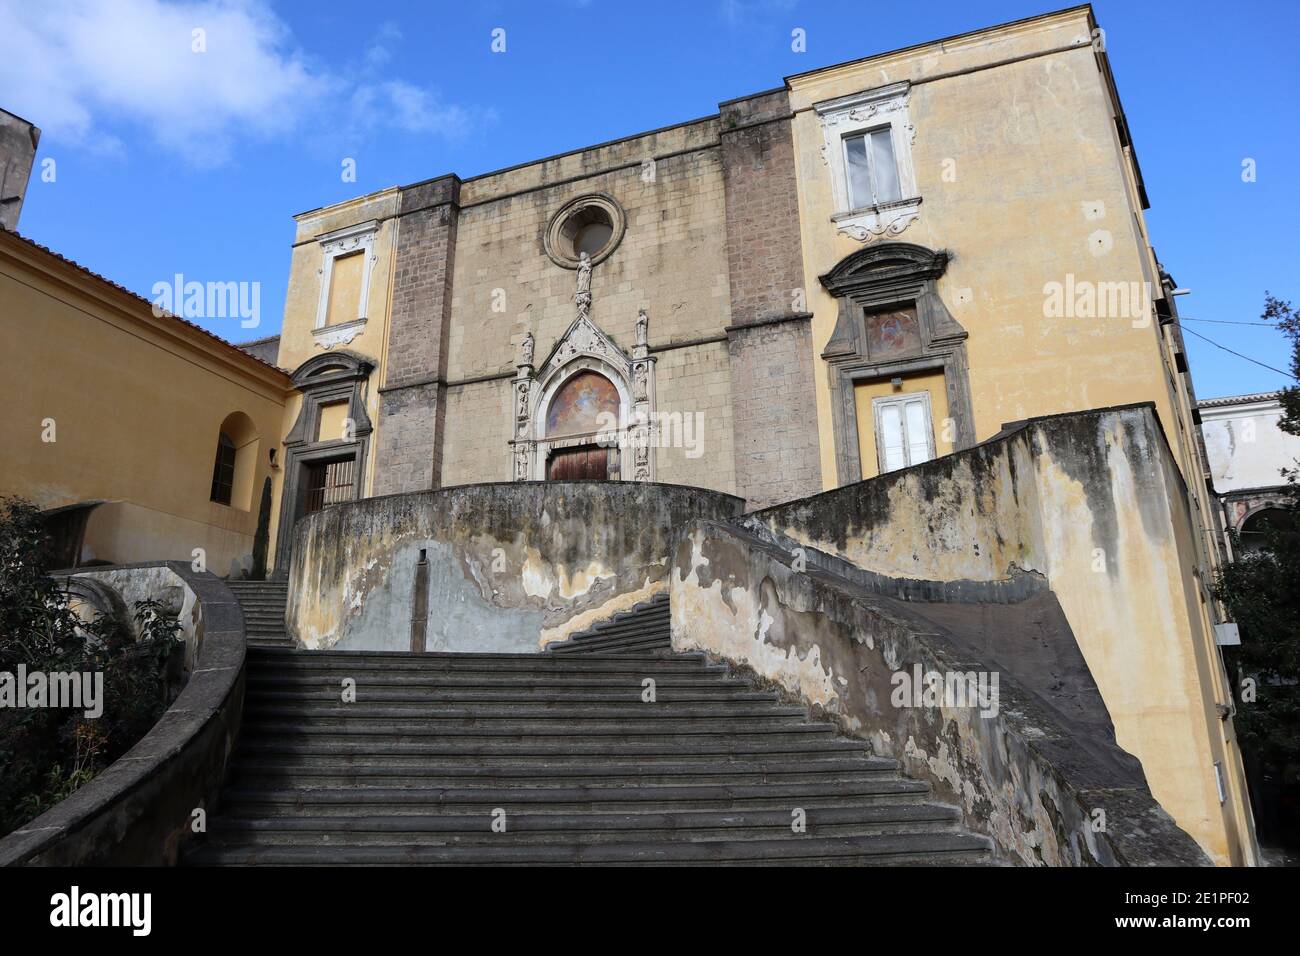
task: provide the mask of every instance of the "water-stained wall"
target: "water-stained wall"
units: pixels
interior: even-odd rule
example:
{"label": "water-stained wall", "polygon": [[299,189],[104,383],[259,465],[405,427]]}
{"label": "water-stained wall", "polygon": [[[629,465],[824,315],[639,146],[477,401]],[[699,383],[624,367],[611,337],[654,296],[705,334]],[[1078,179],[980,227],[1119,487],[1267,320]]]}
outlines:
{"label": "water-stained wall", "polygon": [[[988,673],[995,664],[974,654],[945,627],[917,617],[907,603],[871,594],[846,580],[798,566],[793,554],[736,527],[700,521],[682,537],[675,557],[671,590],[673,647],[681,651],[699,650],[737,666],[811,708],[815,716],[835,720],[846,733],[870,741],[875,753],[898,758],[909,776],[931,782],[937,797],[960,805],[966,825],[992,837],[1003,860],[1032,865],[1198,865],[1207,862],[1200,850],[1151,796],[1137,761],[1116,746],[1106,710],[1086,673],[1062,693],[1037,693],[1003,669],[988,711],[953,700],[922,707],[895,699],[897,673]],[[1033,598],[1036,614],[1048,614],[1053,598],[1044,591]],[[989,609],[969,604],[964,611],[978,624]]]}
{"label": "water-stained wall", "polygon": [[368,499],[332,506],[305,519],[297,526],[290,577],[288,619],[292,637],[305,648],[503,652],[530,652],[665,590],[675,537],[694,518],[725,520],[741,513],[742,499],[701,489],[661,484],[575,481],[469,485],[428,492]]}
{"label": "water-stained wall", "polygon": [[[755,513],[751,518],[772,530],[883,575],[934,581],[1000,581],[1024,571],[1041,573],[1058,599],[1114,721],[1119,746],[1140,758],[1155,796],[1218,863],[1242,863],[1252,859],[1251,819],[1231,720],[1221,718],[1216,706],[1229,700],[1208,614],[1197,589],[1196,529],[1174,459],[1150,403],[1029,420],[972,449],[918,466]],[[1227,800],[1219,801],[1215,764],[1223,774]]]}

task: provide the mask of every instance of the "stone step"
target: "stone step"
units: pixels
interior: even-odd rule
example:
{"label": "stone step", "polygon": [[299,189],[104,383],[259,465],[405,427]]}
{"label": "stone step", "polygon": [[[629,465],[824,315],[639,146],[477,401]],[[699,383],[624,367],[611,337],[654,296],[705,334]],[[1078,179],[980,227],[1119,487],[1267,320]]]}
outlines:
{"label": "stone step", "polygon": [[[373,684],[367,681],[359,681],[356,686],[358,701],[394,703],[439,701],[467,704],[519,703],[560,705],[571,704],[643,704],[641,684],[628,683],[618,688],[581,688],[523,686],[509,687],[452,687]],[[778,702],[776,693],[755,690],[744,684],[722,687],[682,687],[656,686],[656,700],[660,703],[683,703],[704,704],[731,701],[747,703]],[[317,682],[307,685],[287,685],[282,682],[248,681],[248,698],[262,704],[340,701],[341,688],[339,684]]]}
{"label": "stone step", "polygon": [[586,630],[575,632],[569,639],[575,641],[594,639],[612,633],[624,633],[637,630],[656,631],[670,627],[671,616],[666,606],[663,609],[644,614],[620,619],[616,618]]}
{"label": "stone step", "polygon": [[428,758],[400,761],[364,762],[333,758],[285,761],[242,759],[235,761],[232,780],[238,785],[295,788],[318,786],[378,786],[534,788],[574,786],[623,787],[656,784],[709,785],[723,786],[756,782],[829,782],[854,779],[861,775],[893,775],[897,769],[890,760],[876,766],[868,757],[809,760],[751,760],[647,764],[638,765],[612,759],[593,763],[550,762],[466,764]]}
{"label": "stone step", "polygon": [[411,744],[456,743],[469,747],[503,747],[507,745],[537,743],[553,747],[625,747],[636,744],[662,744],[668,747],[685,747],[696,744],[706,747],[724,747],[733,741],[743,744],[756,743],[770,744],[774,747],[797,747],[815,740],[837,740],[835,732],[824,724],[798,724],[743,734],[715,731],[694,734],[655,732],[637,735],[621,734],[582,734],[563,727],[550,728],[550,732],[517,732],[496,727],[490,728],[478,727],[449,734],[437,728],[421,726],[417,731],[386,732],[371,726],[321,727],[299,723],[249,723],[240,728],[239,740],[280,740],[295,744],[304,742],[346,744],[362,747],[372,744],[392,744],[401,747]]}
{"label": "stone step", "polygon": [[529,812],[548,812],[644,809],[662,812],[668,809],[777,808],[871,804],[920,802],[931,790],[923,782],[882,775],[865,774],[848,780],[729,784],[725,785],[643,784],[622,787],[562,786],[538,788],[448,787],[426,788],[413,787],[309,786],[300,788],[243,784],[230,787],[222,804],[222,814],[249,817],[270,812],[272,806],[285,813],[357,814],[372,815],[451,812],[462,813],[490,812],[496,808],[528,808]]}
{"label": "stone step", "polygon": [[[527,690],[539,694],[589,690],[609,692],[635,690],[639,698],[642,691],[643,672],[634,669],[631,673],[574,671],[540,674],[481,671],[456,672],[370,671],[355,675],[358,687],[424,688],[439,689]],[[342,677],[354,675],[348,673],[335,674],[331,671],[308,671],[254,666],[249,668],[247,677],[250,687],[267,688],[319,688],[337,692]],[[653,674],[657,693],[670,689],[715,691],[729,693],[740,691],[754,692],[753,684],[721,675],[717,670],[661,673]]]}
{"label": "stone step", "polygon": [[598,633],[576,636],[565,642],[551,643],[550,647],[582,646],[596,647],[616,639],[625,638],[660,639],[671,639],[671,629],[666,620],[661,626],[649,627],[637,624],[613,628]]}
{"label": "stone step", "polygon": [[669,637],[639,637],[624,637],[598,642],[590,646],[578,644],[572,645],[562,645],[552,648],[550,652],[558,654],[587,654],[593,652],[593,648],[598,648],[598,653],[620,653],[626,651],[640,651],[649,652],[672,649]]}
{"label": "stone step", "polygon": [[[390,718],[318,717],[310,719],[311,729],[318,732],[356,730],[364,733],[414,736],[422,733],[475,736],[496,734],[521,737],[558,735],[601,736],[615,737],[702,733],[760,733],[767,729],[786,731],[802,726],[798,717],[767,718],[759,722],[757,718],[745,717],[728,719],[704,718],[659,719],[645,718],[577,720],[526,718]],[[252,731],[274,726],[283,727],[284,720],[297,721],[282,713],[274,715],[274,721],[255,713],[247,716],[244,725]]]}
{"label": "stone step", "polygon": [[349,657],[327,656],[326,652],[295,650],[261,652],[249,657],[248,666],[253,671],[295,672],[301,674],[334,674],[354,676],[364,673],[418,672],[425,673],[473,673],[500,674],[515,673],[542,676],[553,674],[624,674],[640,679],[672,674],[699,673],[721,676],[727,673],[726,667],[707,664],[703,657],[663,657],[647,655],[642,658],[592,655],[573,657],[539,654],[516,658],[504,654],[499,657],[466,655],[462,658],[444,655],[418,654],[390,662],[368,656]]}
{"label": "stone step", "polygon": [[438,846],[416,845],[371,847],[359,846],[306,847],[294,846],[258,847],[206,847],[191,860],[198,865],[218,863],[252,865],[602,865],[801,864],[942,865],[966,860],[983,861],[991,846],[987,838],[956,832],[940,832],[772,839],[542,845],[483,845]]}
{"label": "stone step", "polygon": [[702,702],[677,702],[661,700],[647,704],[639,699],[607,702],[537,700],[494,702],[473,702],[426,699],[422,701],[386,701],[366,698],[359,687],[357,701],[343,704],[337,693],[332,699],[288,701],[252,696],[245,702],[245,716],[249,719],[373,720],[394,721],[407,719],[456,722],[471,721],[538,721],[587,722],[608,719],[612,722],[726,720],[745,718],[757,721],[798,722],[807,720],[807,709],[802,706],[778,704],[772,701],[752,701],[725,699]]}
{"label": "stone step", "polygon": [[803,832],[795,831],[793,811],[781,809],[613,813],[507,813],[505,833],[491,831],[492,814],[463,814],[269,817],[265,818],[222,818],[209,830],[208,843],[214,846],[353,846],[509,844],[604,844],[634,841],[733,839],[799,839],[822,836],[954,831],[961,817],[956,808],[930,803],[804,809]]}
{"label": "stone step", "polygon": [[647,766],[663,762],[710,761],[722,759],[740,760],[755,757],[798,757],[808,760],[849,756],[872,756],[864,743],[823,736],[810,738],[806,735],[770,735],[735,738],[720,735],[649,741],[587,740],[563,740],[558,743],[530,739],[519,743],[493,741],[486,743],[440,739],[402,743],[385,740],[369,742],[324,741],[308,734],[291,739],[251,736],[240,743],[241,755],[286,761],[303,758],[339,757],[360,762],[436,757],[444,761],[486,762],[509,760],[520,762],[584,762],[593,758],[616,759],[634,757]]}

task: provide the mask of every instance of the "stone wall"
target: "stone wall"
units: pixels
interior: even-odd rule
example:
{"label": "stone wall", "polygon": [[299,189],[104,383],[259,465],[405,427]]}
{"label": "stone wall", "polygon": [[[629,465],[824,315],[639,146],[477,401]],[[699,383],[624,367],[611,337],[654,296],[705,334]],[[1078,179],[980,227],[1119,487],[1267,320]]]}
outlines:
{"label": "stone wall", "polygon": [[760,508],[813,494],[821,488],[816,406],[812,383],[813,361],[810,328],[806,319],[799,318],[732,328],[727,343],[732,382],[735,466],[738,492],[754,507]]}
{"label": "stone wall", "polygon": [[[1037,418],[1008,429],[979,446],[920,465],[752,514],[751,519],[773,531],[884,576],[940,582],[999,582],[1028,571],[1042,575],[1060,603],[1114,721],[1119,745],[1140,759],[1154,795],[1218,863],[1244,862],[1254,842],[1231,721],[1221,720],[1215,704],[1228,698],[1222,666],[1195,589],[1196,534],[1177,467],[1151,404]],[[1229,799],[1220,804],[1214,764],[1223,767]]]}
{"label": "stone wall", "polygon": [[[938,798],[960,805],[966,826],[992,837],[1002,859],[1020,864],[1058,866],[1123,865],[1205,865],[1205,855],[1151,796],[1136,760],[1116,747],[1106,710],[1089,679],[1074,680],[1066,693],[1045,698],[1020,685],[1014,674],[947,638],[945,629],[911,615],[906,604],[876,598],[841,579],[795,567],[791,555],[732,527],[700,521],[683,536],[672,567],[671,608],[674,650],[703,652],[740,668],[839,725],[845,733],[870,741],[876,754],[896,757],[910,777],[930,782]],[[896,698],[897,674],[910,675],[998,674],[997,691],[986,710],[957,699],[915,705],[910,697]],[[1035,614],[1049,613],[1050,595],[1041,595]],[[966,613],[979,619],[982,609],[972,604]]]}
{"label": "stone wall", "polygon": [[[311,649],[530,652],[665,590],[668,567],[680,528],[695,518],[728,519],[741,513],[741,499],[700,489],[650,483],[526,482],[474,485],[339,504],[307,517],[297,526],[289,588],[288,623],[297,645]],[[412,613],[418,603],[428,608],[423,618]]]}
{"label": "stone wall", "polygon": [[439,423],[443,415],[441,384],[445,375],[448,329],[451,313],[451,277],[454,269],[460,180],[450,176],[402,189],[386,361],[375,450],[374,494],[422,490],[436,487],[441,481],[442,448]]}
{"label": "stone wall", "polygon": [[764,506],[812,494],[821,488],[816,403],[813,387],[812,341],[806,311],[798,196],[789,98],[783,89],[722,104],[720,112],[731,316],[728,345],[731,366],[736,489],[753,506]]}

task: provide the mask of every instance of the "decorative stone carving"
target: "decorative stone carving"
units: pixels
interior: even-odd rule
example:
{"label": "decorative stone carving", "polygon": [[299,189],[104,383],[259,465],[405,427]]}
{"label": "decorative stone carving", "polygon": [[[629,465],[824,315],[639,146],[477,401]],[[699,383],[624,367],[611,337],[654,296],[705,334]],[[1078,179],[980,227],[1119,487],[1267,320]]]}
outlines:
{"label": "decorative stone carving", "polygon": [[313,330],[313,339],[316,346],[328,350],[349,344],[360,334],[364,331],[367,321],[363,318],[351,322],[317,328]]}
{"label": "decorative stone carving", "polygon": [[[917,193],[911,153],[916,131],[908,115],[909,83],[905,81],[815,104],[814,109],[821,118],[824,138],[821,155],[831,174],[836,213],[830,219],[839,232],[862,242],[896,237],[905,231],[919,216],[920,197]],[[890,131],[902,198],[896,201],[854,209],[849,192],[844,141],[847,136],[878,129],[886,126]]]}
{"label": "decorative stone carving", "polygon": [[533,362],[535,342],[532,332],[527,332],[521,344],[519,366],[524,367],[531,367]]}
{"label": "decorative stone carving", "polygon": [[516,481],[530,480],[531,476],[532,445],[525,442],[515,443],[515,462],[514,477]]}
{"label": "decorative stone carving", "polygon": [[[964,329],[949,312],[935,286],[946,270],[949,255],[909,243],[886,242],[866,247],[848,256],[819,279],[828,292],[839,300],[839,314],[835,328],[821,356],[828,364],[838,477],[841,484],[860,481],[862,474],[858,437],[855,386],[858,382],[933,370],[943,371],[949,416],[955,428],[954,447],[959,450],[975,443]],[[896,347],[882,347],[879,341],[873,346],[866,315],[896,308],[915,309],[915,333],[902,338]]]}
{"label": "decorative stone carving", "polygon": [[646,347],[648,344],[648,316],[646,308],[641,308],[638,312],[638,317],[636,323],[636,332],[635,345],[638,347]]}
{"label": "decorative stone carving", "polygon": [[584,251],[580,256],[580,262],[577,272],[577,289],[574,299],[577,313],[580,318],[585,318],[589,316],[592,302],[592,295],[590,290],[592,267],[590,257]]}

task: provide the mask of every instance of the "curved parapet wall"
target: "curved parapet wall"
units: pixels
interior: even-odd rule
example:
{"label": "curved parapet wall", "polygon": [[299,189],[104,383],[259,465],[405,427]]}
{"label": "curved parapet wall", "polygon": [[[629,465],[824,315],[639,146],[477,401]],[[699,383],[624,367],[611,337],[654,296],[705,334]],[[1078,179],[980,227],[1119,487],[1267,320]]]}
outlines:
{"label": "curved parapet wall", "polygon": [[137,744],[94,779],[42,815],[0,841],[0,865],[92,866],[107,865],[175,865],[191,827],[195,809],[211,808],[219,792],[240,725],[244,691],[245,632],[242,609],[223,581],[209,572],[195,572],[184,562],[162,562],[98,569],[71,577],[107,583],[127,598],[158,596],[158,589],[177,589],[188,656],[195,660],[187,684],[161,718]]}
{"label": "curved parapet wall", "polygon": [[728,520],[742,513],[742,498],[684,486],[637,482],[572,481],[481,484],[362,500],[331,506],[302,520],[295,529],[287,617],[290,633],[300,647],[322,649],[530,652],[666,589],[671,558],[680,529],[693,519]]}
{"label": "curved parapet wall", "polygon": [[[910,776],[930,782],[939,798],[961,806],[965,826],[992,837],[1002,859],[1018,864],[1058,866],[1206,865],[1209,860],[1152,796],[1136,761],[1117,747],[1103,706],[1086,683],[1073,690],[1064,705],[1030,692],[1008,672],[999,673],[942,625],[917,616],[911,603],[874,594],[845,579],[807,567],[771,542],[732,525],[699,521],[684,534],[675,557],[671,593],[672,639],[675,651],[700,651],[741,669],[870,744],[877,754],[896,757]],[[1035,595],[1034,615],[1050,613],[1050,594]],[[938,693],[930,680],[974,693]],[[972,607],[981,621],[1004,605]]]}
{"label": "curved parapet wall", "polygon": [[[1216,704],[1231,699],[1213,635],[1209,598],[1200,579],[1199,532],[1186,488],[1151,403],[1035,418],[1009,427],[980,445],[927,463],[749,514],[745,523],[887,578],[913,581],[911,588],[895,587],[898,597],[936,601],[959,599],[962,593],[1029,592],[1015,582],[1040,574],[1057,599],[1112,719],[1119,746],[1139,758],[1154,796],[1220,865],[1249,860],[1253,842],[1249,806],[1230,719],[1221,717]],[[1227,796],[1221,800],[1215,780],[1221,774]]]}

